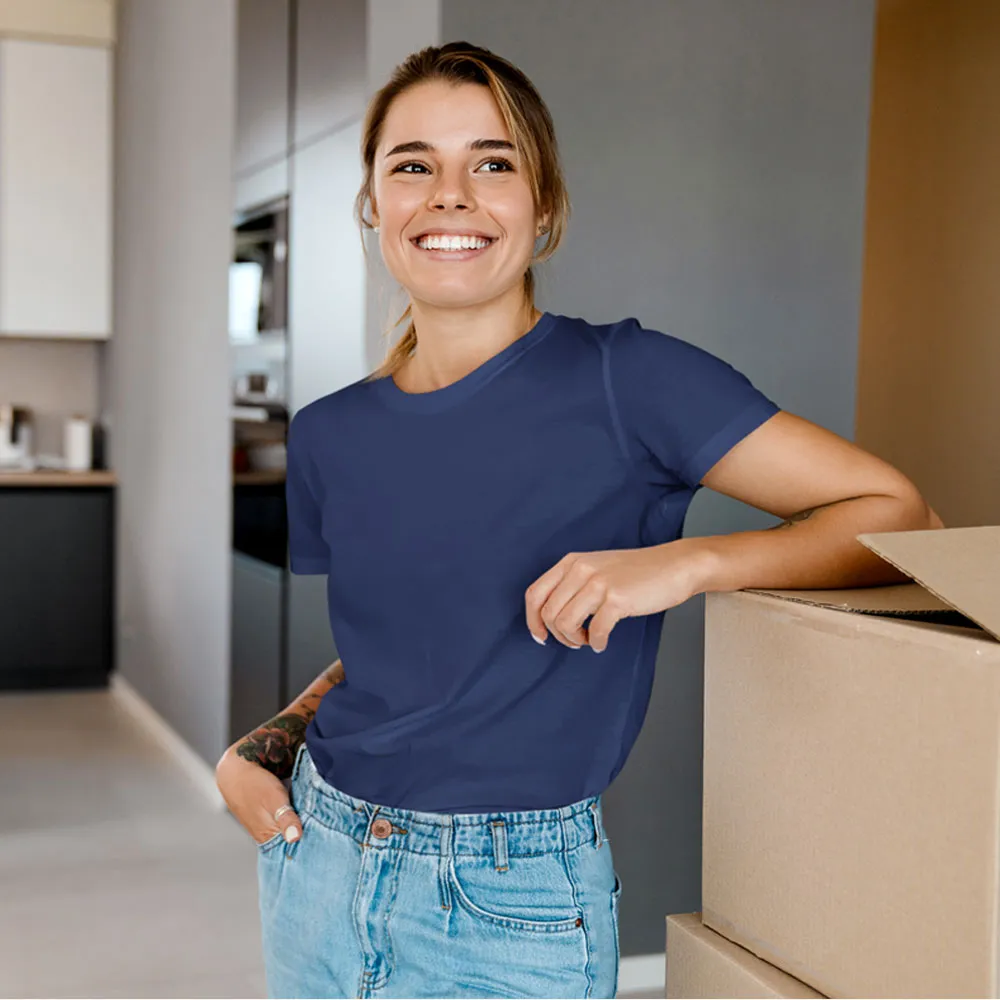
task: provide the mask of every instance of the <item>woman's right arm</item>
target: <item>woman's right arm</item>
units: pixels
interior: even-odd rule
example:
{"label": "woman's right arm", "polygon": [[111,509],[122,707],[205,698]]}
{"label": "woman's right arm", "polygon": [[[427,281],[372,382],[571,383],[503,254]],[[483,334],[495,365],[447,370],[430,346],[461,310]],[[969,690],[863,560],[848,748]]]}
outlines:
{"label": "woman's right arm", "polygon": [[338,659],[281,712],[229,747],[216,765],[216,783],[229,809],[259,845],[281,832],[289,842],[301,836],[301,822],[296,812],[287,809],[277,820],[273,815],[281,806],[289,804],[289,793],[282,780],[291,777],[298,750],[305,737],[305,729],[315,714],[319,702],[329,689],[345,679],[342,661]]}
{"label": "woman's right arm", "polygon": [[320,701],[331,688],[345,679],[342,661],[338,659],[326,669],[282,711],[230,746],[223,757],[231,754],[258,764],[282,779],[291,777],[298,749],[305,737],[305,729],[314,716]]}

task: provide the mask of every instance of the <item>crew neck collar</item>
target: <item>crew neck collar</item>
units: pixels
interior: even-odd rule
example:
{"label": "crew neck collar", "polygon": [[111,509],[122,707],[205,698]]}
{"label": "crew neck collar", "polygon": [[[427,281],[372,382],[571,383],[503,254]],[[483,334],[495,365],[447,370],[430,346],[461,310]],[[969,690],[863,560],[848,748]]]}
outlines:
{"label": "crew neck collar", "polygon": [[372,383],[379,396],[386,404],[395,409],[410,412],[438,412],[468,398],[522,354],[541,340],[554,326],[556,315],[546,311],[528,331],[460,379],[441,388],[421,393],[409,393],[399,387],[391,375],[376,380]]}

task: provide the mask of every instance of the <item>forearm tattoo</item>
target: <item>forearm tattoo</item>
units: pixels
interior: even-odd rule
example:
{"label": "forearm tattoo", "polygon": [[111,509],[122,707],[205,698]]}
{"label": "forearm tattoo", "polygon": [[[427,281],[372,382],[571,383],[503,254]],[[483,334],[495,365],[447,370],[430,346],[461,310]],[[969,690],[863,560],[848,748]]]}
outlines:
{"label": "forearm tattoo", "polygon": [[[305,731],[328,687],[322,693],[309,690],[293,703],[287,710],[264,723],[241,740],[235,748],[236,756],[258,764],[283,779],[291,777],[298,749],[305,737]],[[345,678],[341,662],[337,662],[322,673],[322,679],[333,687]]]}
{"label": "forearm tattoo", "polygon": [[861,499],[861,497],[849,497],[818,506],[795,513],[791,515],[780,523],[766,530],[775,530],[792,526],[796,523],[805,521],[818,511],[832,507],[857,499]]}
{"label": "forearm tattoo", "polygon": [[291,776],[297,750],[304,738],[305,729],[312,717],[289,712],[273,718],[246,736],[238,745],[235,751],[238,756],[258,764],[283,779]]}
{"label": "forearm tattoo", "polygon": [[778,524],[773,526],[771,530],[793,526],[794,523],[803,521],[809,518],[818,508],[812,508],[793,514]]}

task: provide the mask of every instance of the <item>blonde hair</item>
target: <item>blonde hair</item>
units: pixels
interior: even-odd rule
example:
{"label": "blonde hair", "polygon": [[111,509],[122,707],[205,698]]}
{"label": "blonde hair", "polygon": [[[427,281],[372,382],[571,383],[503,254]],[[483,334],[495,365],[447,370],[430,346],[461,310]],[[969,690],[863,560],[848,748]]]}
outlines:
{"label": "blonde hair", "polygon": [[[460,41],[416,51],[395,68],[388,82],[370,99],[363,124],[361,150],[364,177],[355,201],[355,217],[360,226],[364,253],[364,230],[374,226],[365,216],[365,207],[371,203],[374,163],[383,125],[392,101],[408,88],[427,81],[442,80],[453,84],[472,83],[489,87],[511,136],[517,155],[525,168],[537,215],[549,217],[545,243],[532,254],[531,263],[540,263],[552,256],[561,241],[571,209],[560,164],[553,124],[548,108],[528,78],[511,63],[484,48]],[[418,340],[412,318],[403,336],[388,351],[382,363],[365,381],[391,376],[412,353]],[[534,302],[535,278],[530,264],[524,275],[524,292],[526,305]],[[386,332],[386,336],[412,313],[409,305],[401,316]]]}

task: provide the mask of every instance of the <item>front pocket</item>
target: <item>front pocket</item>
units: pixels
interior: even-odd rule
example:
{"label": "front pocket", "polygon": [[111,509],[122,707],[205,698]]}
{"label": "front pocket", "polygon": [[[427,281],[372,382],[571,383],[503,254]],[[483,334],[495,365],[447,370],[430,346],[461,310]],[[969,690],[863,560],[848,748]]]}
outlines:
{"label": "front pocket", "polygon": [[284,840],[284,831],[282,830],[275,834],[267,840],[263,842],[254,842],[259,853],[266,853],[271,850]]}
{"label": "front pocket", "polygon": [[[305,839],[307,828],[311,819],[311,814],[299,808],[296,812],[299,818],[300,835],[298,839],[287,844],[286,854],[289,858],[294,855],[301,842]],[[269,854],[280,844],[285,844],[283,829],[267,840],[259,843],[255,842],[258,854]]]}
{"label": "front pocket", "polygon": [[575,931],[582,928],[582,910],[574,903],[571,883],[559,855],[550,854],[528,857],[513,857],[506,871],[497,871],[490,856],[452,856],[449,860],[449,873],[456,900],[468,913],[482,921],[508,929],[547,933]]}

